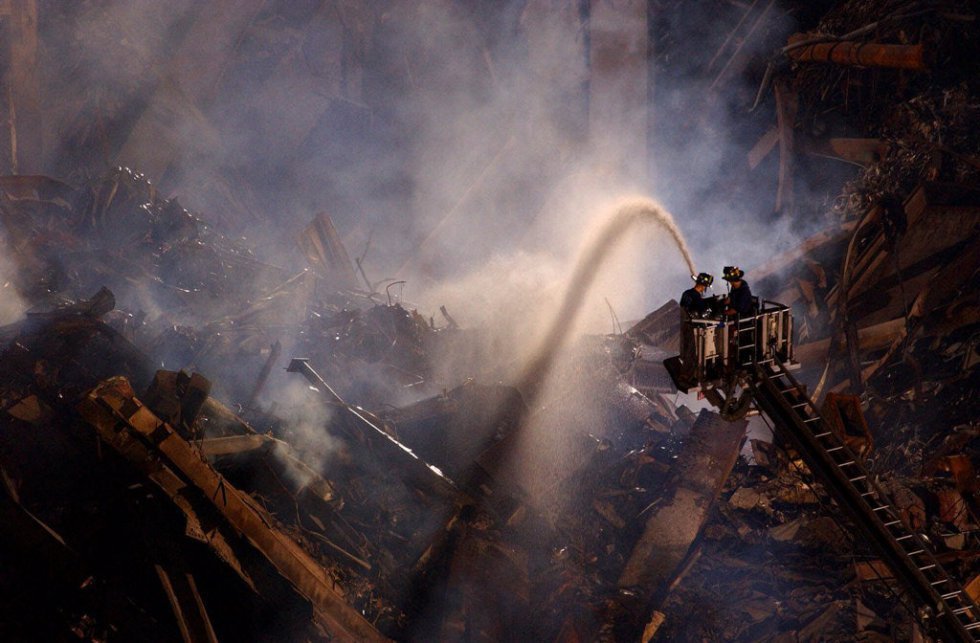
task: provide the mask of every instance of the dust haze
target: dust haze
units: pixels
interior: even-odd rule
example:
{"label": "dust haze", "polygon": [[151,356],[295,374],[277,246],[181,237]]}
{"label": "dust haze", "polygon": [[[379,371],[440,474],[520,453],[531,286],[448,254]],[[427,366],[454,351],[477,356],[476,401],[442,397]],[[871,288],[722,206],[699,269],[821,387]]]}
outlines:
{"label": "dust haze", "polygon": [[[676,136],[690,109],[708,89],[700,71],[681,58],[657,59],[656,21],[670,20],[682,39],[687,24],[693,38],[711,22],[708,5],[639,12],[629,3],[603,9],[601,30],[648,43],[647,65],[618,72],[606,69],[602,89],[590,87],[592,10],[587,2],[510,1],[492,4],[432,0],[365,3],[243,3],[245,35],[236,40],[207,96],[206,115],[176,111],[167,143],[179,151],[161,190],[243,240],[262,260],[291,269],[302,268],[294,238],[318,211],[329,212],[353,256],[362,256],[370,279],[405,279],[404,299],[428,317],[444,305],[463,327],[478,330],[480,361],[450,355],[435,370],[435,386],[450,387],[471,376],[514,383],[555,326],[566,323],[568,336],[619,332],[689,286],[693,271],[719,272],[724,263],[752,267],[806,231],[773,226],[771,192],[742,192],[738,202],[720,202],[711,188],[725,183],[733,156],[745,154],[726,134],[756,86],[732,81],[695,136]],[[180,88],[167,74],[166,61],[178,55],[191,18],[209,8],[183,1],[163,12],[158,3],[105,0],[85,21],[52,25],[68,52],[45,52],[54,79],[75,88],[97,123],[130,125],[142,106]],[[61,141],[51,148],[54,167],[96,167],[108,151],[131,150],[131,142],[74,130],[54,109],[51,122]],[[579,260],[629,198],[660,202],[670,225],[633,227],[599,259]],[[597,104],[617,105],[617,90],[646,88],[644,104],[602,123]],[[284,46],[274,31],[282,19],[292,20],[302,37],[300,47],[271,62]],[[278,370],[267,391],[295,399]],[[247,188],[226,190],[217,177],[238,176]],[[160,306],[141,296],[142,309],[165,315]]]}

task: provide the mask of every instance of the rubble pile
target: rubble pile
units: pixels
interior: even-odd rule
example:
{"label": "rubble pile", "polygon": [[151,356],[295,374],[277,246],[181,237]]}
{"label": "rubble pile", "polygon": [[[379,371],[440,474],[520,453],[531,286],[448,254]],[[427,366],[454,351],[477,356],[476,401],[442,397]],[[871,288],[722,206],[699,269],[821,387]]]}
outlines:
{"label": "rubble pile", "polygon": [[[141,57],[161,54],[166,41],[112,38],[111,46],[139,58],[112,100],[96,90],[52,111],[72,133],[54,163],[63,178],[16,174],[0,178],[0,295],[18,314],[0,333],[0,637],[6,640],[477,640],[481,641],[692,640],[921,640],[930,621],[792,448],[755,417],[727,422],[694,397],[681,398],[662,362],[680,351],[680,307],[671,300],[619,334],[578,338],[536,382],[498,381],[502,363],[517,360],[484,329],[459,327],[450,310],[422,311],[402,299],[399,277],[371,282],[363,255],[352,260],[330,216],[319,212],[276,263],[249,238],[218,231],[243,230],[263,216],[254,198],[224,182],[239,170],[266,180],[329,132],[324,123],[345,110],[363,116],[358,66],[373,53],[406,78],[400,49],[372,52],[373,27],[385,35],[413,6],[389,14],[370,3],[254,3],[216,18],[214,7],[178,1],[172,30],[188,33],[172,60],[180,92]],[[773,2],[719,2],[734,28],[707,66],[706,108],[673,129],[679,138],[702,124],[726,83],[757,80],[758,94],[732,93],[742,110],[747,162],[732,170],[731,198],[765,180],[775,189],[773,219],[806,219],[807,239],[745,272],[756,294],[792,308],[799,376],[834,434],[863,460],[905,524],[923,534],[972,598],[980,600],[980,428],[976,397],[980,374],[980,154],[977,11],[966,1],[876,3],[850,0],[825,11],[783,2],[802,30],[784,40]],[[279,122],[261,110],[264,93],[305,81],[294,60],[313,61],[311,50],[343,70],[332,82],[343,101],[309,91],[298,120],[261,167],[222,168],[198,177],[194,153],[180,154],[166,131],[171,107],[203,128],[192,137],[204,149],[215,136],[193,106],[217,121],[224,104],[213,96],[222,74],[253,89],[249,104],[270,130]],[[663,2],[649,32],[663,35],[655,62],[666,66],[693,44],[671,23],[688,4]],[[224,207],[197,215],[164,195],[140,171],[186,186],[209,184],[203,201]],[[138,151],[148,169],[102,168],[94,149]],[[110,5],[92,1],[47,17],[63,28]],[[54,66],[51,83],[84,84],[79,62],[67,57]],[[209,59],[201,50],[230,37],[243,51]],[[506,163],[510,141],[463,196]],[[344,22],[338,43],[318,41],[318,27]],[[810,193],[793,177],[813,170],[822,185]],[[225,130],[241,129],[248,113],[219,124]],[[816,173],[820,162],[842,163],[847,169]],[[496,83],[490,51],[478,57]],[[262,80],[245,83],[258,59]]]}
{"label": "rubble pile", "polygon": [[[792,60],[774,66],[775,110],[793,108],[775,130],[795,154],[779,158],[781,167],[818,151],[862,166],[820,218],[830,225],[749,273],[754,291],[792,307],[800,335],[796,354],[813,398],[825,397],[824,416],[836,418],[853,449],[856,445],[908,523],[922,530],[938,548],[942,564],[953,570],[976,599],[978,502],[974,492],[977,425],[975,339],[980,329],[977,302],[980,205],[978,166],[976,58],[976,11],[965,3],[890,3],[883,13],[881,4],[856,1],[836,5],[808,33],[790,38],[784,50]],[[914,640],[923,634],[912,616],[916,611],[888,570],[860,540],[793,452],[757,438],[736,468],[686,568],[661,607],[663,639],[782,640]],[[878,64],[854,65],[790,53],[805,37],[809,42],[925,44],[930,71],[886,68]]]}
{"label": "rubble pile", "polygon": [[[315,257],[296,275],[253,259],[238,243],[222,238],[134,172],[118,169],[83,189],[43,178],[8,178],[3,221],[20,280],[14,285],[32,305],[24,320],[2,329],[2,457],[11,544],[38,530],[58,557],[73,561],[36,587],[20,571],[6,580],[42,591],[51,583],[61,597],[43,609],[44,631],[100,640],[119,636],[169,640],[178,635],[259,638],[268,635],[421,638],[469,630],[499,640],[515,627],[545,638],[571,627],[586,633],[597,627],[589,605],[610,592],[640,533],[635,519],[658,503],[665,478],[694,417],[665,396],[674,392],[655,348],[624,335],[587,341],[569,355],[561,383],[529,411],[515,388],[471,382],[442,390],[433,376],[430,352],[444,350],[455,333],[471,341],[444,309],[444,328],[378,293],[336,286],[339,277]],[[288,402],[260,393],[287,359],[282,344],[309,357],[291,362],[290,370],[306,375],[317,391]],[[525,464],[505,458],[521,417],[529,417],[545,455],[540,476],[520,473]],[[492,572],[525,586],[520,599],[468,577]],[[27,635],[36,625],[8,613],[3,620],[13,637]],[[379,408],[377,416],[345,399]],[[321,250],[336,242],[321,234]]]}
{"label": "rubble pile", "polygon": [[[903,198],[923,180],[961,184],[976,184],[979,170],[974,154],[980,142],[973,124],[978,116],[972,77],[976,70],[975,18],[968,3],[946,2],[923,5],[912,2],[894,2],[883,15],[878,5],[860,0],[840,4],[823,17],[812,33],[828,39],[843,38],[856,29],[871,27],[873,42],[893,42],[923,47],[926,53],[924,68],[917,71],[878,69],[795,62],[794,82],[798,95],[797,129],[815,138],[840,137],[861,138],[866,149],[865,158],[851,157],[865,167],[858,178],[847,182],[833,209],[846,220],[860,217],[871,205],[884,199]],[[860,146],[856,139],[850,145]]]}

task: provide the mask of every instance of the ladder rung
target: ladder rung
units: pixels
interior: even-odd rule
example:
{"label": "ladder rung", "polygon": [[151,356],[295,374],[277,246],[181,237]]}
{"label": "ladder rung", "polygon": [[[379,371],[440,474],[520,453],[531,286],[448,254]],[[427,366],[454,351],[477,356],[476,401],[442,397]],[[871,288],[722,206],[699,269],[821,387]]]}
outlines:
{"label": "ladder rung", "polygon": [[849,461],[837,464],[838,468],[842,468],[846,466],[854,465],[856,461],[850,460]]}
{"label": "ladder rung", "polygon": [[795,404],[791,407],[794,409],[801,408],[807,406],[808,403],[806,402],[800,402],[802,403]]}
{"label": "ladder rung", "polygon": [[818,439],[828,436],[829,436],[833,433],[831,431],[827,431],[822,433],[814,435],[815,438]]}
{"label": "ladder rung", "polygon": [[923,567],[919,568],[919,571],[924,571],[935,568],[938,565],[934,564],[930,564]]}
{"label": "ladder rung", "polygon": [[896,541],[900,541],[908,539],[913,538],[913,534],[907,534],[896,538]]}
{"label": "ladder rung", "polygon": [[889,508],[891,506],[889,505],[883,505],[873,508],[873,511],[877,511]]}
{"label": "ladder rung", "polygon": [[951,612],[955,615],[958,615],[971,611],[975,609],[973,606],[969,606],[961,608],[955,609]]}
{"label": "ladder rung", "polygon": [[849,479],[849,482],[855,482],[867,479],[867,475],[862,475],[857,477]]}
{"label": "ladder rung", "polygon": [[833,447],[826,450],[827,453],[832,453],[838,451],[843,450],[844,446],[836,446],[838,447]]}
{"label": "ladder rung", "polygon": [[942,595],[941,594],[941,599],[944,600],[948,600],[952,598],[962,594],[962,590],[958,590]]}
{"label": "ladder rung", "polygon": [[901,521],[899,520],[895,520],[883,524],[885,525],[883,526],[888,527],[893,526],[901,523]]}
{"label": "ladder rung", "polygon": [[920,549],[915,551],[907,553],[907,556],[911,557],[912,556],[918,555],[925,552],[925,550],[924,549]]}
{"label": "ladder rung", "polygon": [[948,577],[947,579],[943,579],[933,582],[930,583],[931,586],[935,586],[949,582],[949,581]]}
{"label": "ladder rung", "polygon": [[[862,497],[867,497],[875,495],[877,493],[873,490],[867,492],[865,492],[859,495]],[[912,536],[907,536],[910,537]]]}
{"label": "ladder rung", "polygon": [[965,626],[963,627],[967,630],[973,630],[979,628],[980,628],[980,622],[975,622]]}
{"label": "ladder rung", "polygon": [[821,418],[819,416],[815,416],[804,420],[804,423],[811,423],[809,422],[819,421]]}

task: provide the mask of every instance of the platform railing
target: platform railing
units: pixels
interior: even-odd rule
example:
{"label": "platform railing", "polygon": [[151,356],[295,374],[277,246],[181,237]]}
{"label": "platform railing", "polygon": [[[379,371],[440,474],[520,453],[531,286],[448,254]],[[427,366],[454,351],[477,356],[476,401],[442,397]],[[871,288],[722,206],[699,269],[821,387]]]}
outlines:
{"label": "platform railing", "polygon": [[[727,317],[721,315],[704,318],[683,317],[681,340],[682,345],[681,354],[696,361],[696,379],[700,382],[713,381],[750,367],[755,363],[775,359],[788,364],[793,363],[793,319],[789,307],[779,303],[753,297],[756,315],[741,317]],[[693,344],[693,348],[684,345],[689,342]]]}

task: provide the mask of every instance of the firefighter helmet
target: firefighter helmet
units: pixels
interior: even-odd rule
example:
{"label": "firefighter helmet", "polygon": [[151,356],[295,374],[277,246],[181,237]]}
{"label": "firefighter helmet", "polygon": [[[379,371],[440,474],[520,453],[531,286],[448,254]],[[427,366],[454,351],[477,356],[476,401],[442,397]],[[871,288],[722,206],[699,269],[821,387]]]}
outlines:
{"label": "firefighter helmet", "polygon": [[702,285],[706,287],[710,287],[713,282],[713,276],[707,273],[701,273],[696,276],[692,275],[692,279],[696,282],[697,285]]}
{"label": "firefighter helmet", "polygon": [[736,266],[725,266],[723,269],[723,279],[730,282],[735,281],[741,280],[744,275],[744,271]]}

